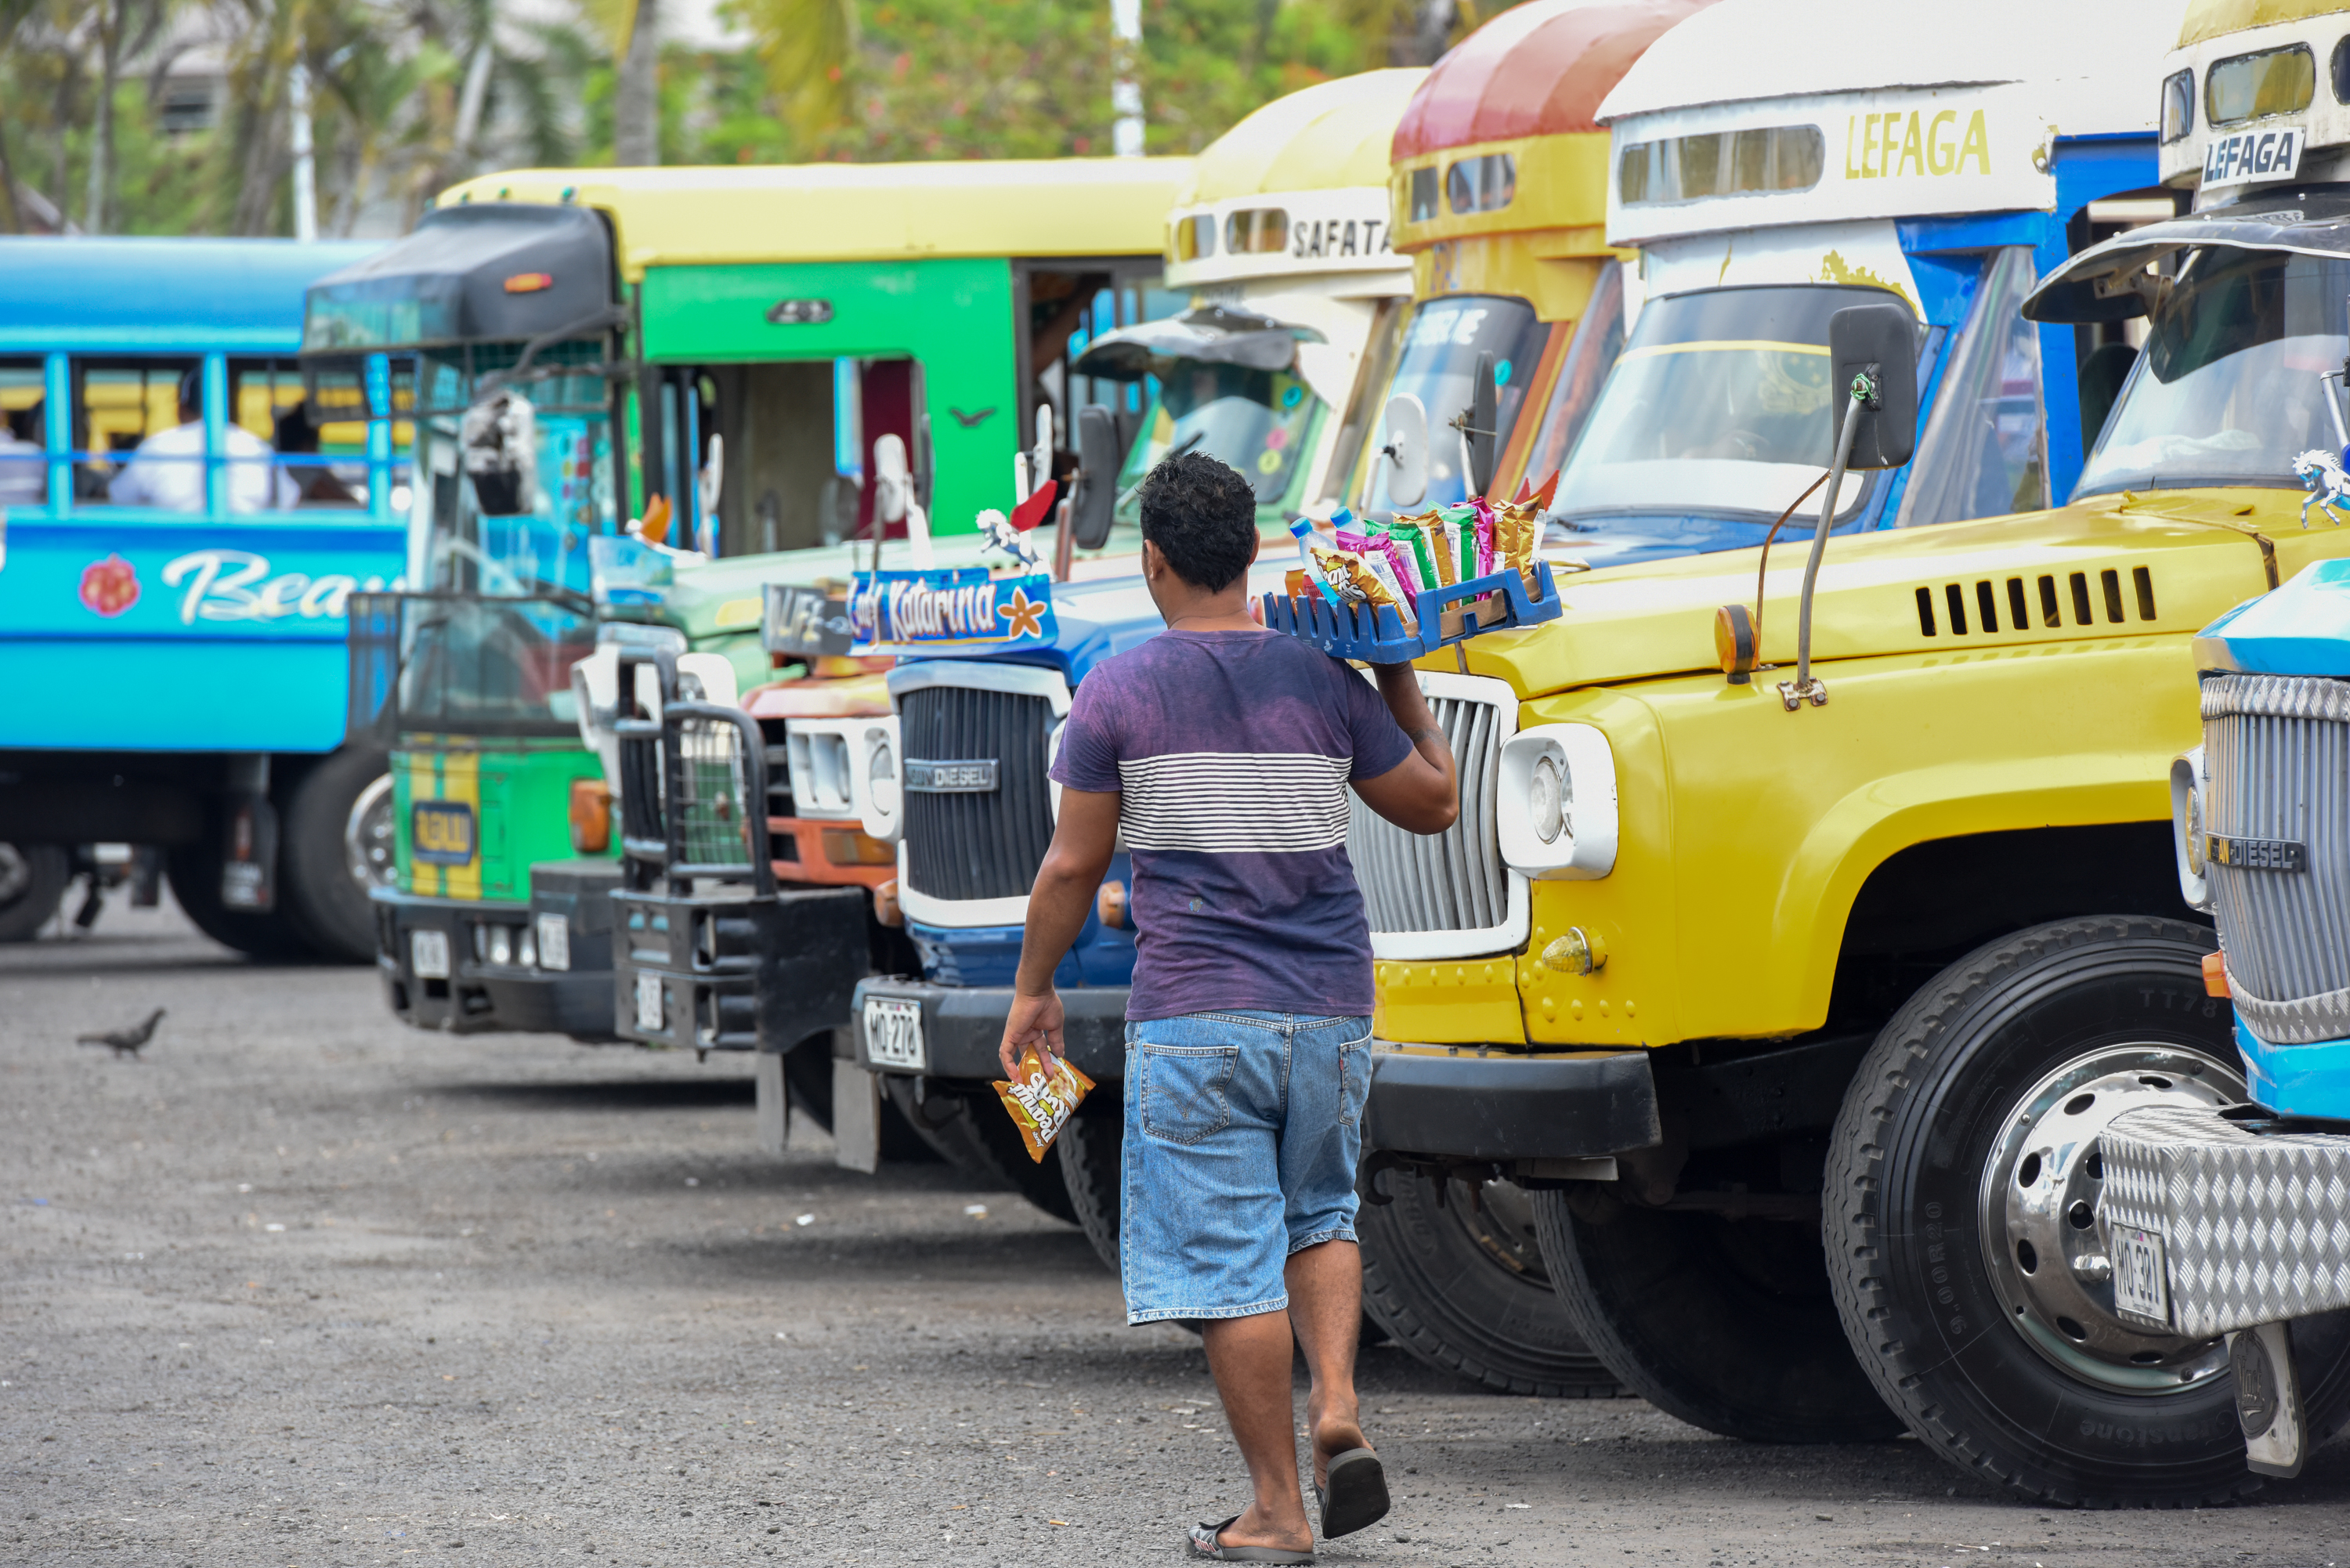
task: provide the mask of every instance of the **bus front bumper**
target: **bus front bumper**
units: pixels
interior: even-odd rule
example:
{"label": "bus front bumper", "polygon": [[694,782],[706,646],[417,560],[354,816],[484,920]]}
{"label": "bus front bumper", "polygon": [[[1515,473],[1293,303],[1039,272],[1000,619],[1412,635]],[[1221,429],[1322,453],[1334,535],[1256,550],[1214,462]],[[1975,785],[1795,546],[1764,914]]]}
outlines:
{"label": "bus front bumper", "polygon": [[410,1026],[458,1033],[556,1033],[591,1043],[613,1041],[609,888],[615,876],[598,867],[569,875],[536,875],[529,903],[442,899],[380,889],[373,894],[378,921],[378,965],[392,1012]]}
{"label": "bus front bumper", "polygon": [[614,968],[601,1001],[606,1024],[625,1038],[656,1047],[787,1052],[809,1036],[848,1022],[852,987],[869,969],[870,893],[862,886],[784,888],[767,898],[732,888],[718,895],[619,891],[612,896]]}
{"label": "bus front bumper", "polygon": [[1474,1053],[1472,1048],[1400,1045],[1380,1041],[1377,1045],[1364,1136],[1365,1148],[1455,1161],[1512,1162],[1596,1159],[1654,1146],[1661,1138],[1657,1094],[1648,1053],[1639,1051],[1556,1056]]}

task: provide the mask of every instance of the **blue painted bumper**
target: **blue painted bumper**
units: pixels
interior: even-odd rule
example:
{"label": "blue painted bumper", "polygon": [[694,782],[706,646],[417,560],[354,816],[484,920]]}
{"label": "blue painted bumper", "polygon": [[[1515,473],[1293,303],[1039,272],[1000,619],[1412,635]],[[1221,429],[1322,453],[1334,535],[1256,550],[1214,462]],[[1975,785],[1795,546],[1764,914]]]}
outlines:
{"label": "blue painted bumper", "polygon": [[2237,1041],[2246,1064],[2251,1098],[2283,1115],[2350,1119],[2350,1039],[2292,1045],[2272,1044],[2260,1039],[2239,1019],[2236,1025]]}

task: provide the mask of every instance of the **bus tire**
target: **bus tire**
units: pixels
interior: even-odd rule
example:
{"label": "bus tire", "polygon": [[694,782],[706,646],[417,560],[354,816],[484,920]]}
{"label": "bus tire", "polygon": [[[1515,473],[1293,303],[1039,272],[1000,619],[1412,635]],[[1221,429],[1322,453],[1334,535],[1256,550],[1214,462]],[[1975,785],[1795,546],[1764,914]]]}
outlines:
{"label": "bus tire", "polygon": [[71,877],[71,857],[65,846],[42,844],[0,844],[0,942],[31,941],[57,909]]}
{"label": "bus tire", "polygon": [[377,949],[376,923],[369,888],[385,884],[389,859],[356,859],[389,821],[390,792],[372,786],[389,783],[386,753],[369,747],[344,747],[319,759],[296,777],[280,806],[279,904],[290,909],[310,947],[323,959],[344,963],[372,963]]}
{"label": "bus tire", "polygon": [[1362,1256],[1364,1313],[1378,1331],[1423,1364],[1498,1393],[1546,1397],[1610,1397],[1620,1392],[1617,1379],[1578,1334],[1562,1309],[1543,1263],[1525,1193],[1512,1183],[1485,1183],[1472,1210],[1469,1187],[1390,1168],[1378,1175],[1378,1189],[1391,1202],[1363,1202],[1356,1219]]}
{"label": "bus tire", "polygon": [[[914,1079],[901,1075],[882,1075],[885,1093],[915,1132],[951,1165],[987,1189],[1015,1191],[1051,1216],[1074,1224],[1078,1220],[1058,1159],[1032,1160],[1018,1131],[993,1092],[959,1093],[931,1080],[924,1104],[914,1101]],[[941,1115],[941,1101],[952,1103],[954,1108]]]}
{"label": "bus tire", "polygon": [[316,958],[315,950],[299,937],[287,900],[281,898],[272,912],[259,913],[227,909],[219,898],[225,845],[225,804],[216,800],[208,804],[203,836],[196,842],[166,850],[166,873],[174,900],[198,929],[215,941],[258,960],[279,962],[302,962]]}
{"label": "bus tire", "polygon": [[1536,1193],[1534,1205],[1542,1252],[1566,1315],[1601,1360],[1628,1389],[1681,1421],[1721,1435],[1771,1444],[1856,1442],[1895,1438],[1904,1428],[1856,1362],[1831,1297],[1815,1228],[1782,1220],[1730,1220],[1706,1212],[1647,1208],[1622,1201],[1592,1183]]}
{"label": "bus tire", "polygon": [[1086,1099],[1065,1125],[1055,1141],[1056,1155],[1076,1220],[1105,1265],[1115,1275],[1120,1272],[1123,1103],[1115,1085],[1108,1096]]}
{"label": "bus tire", "polygon": [[[1825,1231],[1836,1303],[1861,1364],[1883,1397],[1925,1443],[1981,1480],[2039,1503],[2088,1507],[2197,1507],[2238,1500],[2262,1485],[2247,1469],[2224,1338],[2195,1343],[2131,1326],[2115,1315],[2094,1215],[2103,1172],[2097,1137],[2112,1117],[2150,1105],[2221,1106],[2244,1097],[2230,1004],[2205,993],[2199,961],[2216,943],[2209,927],[2154,917],[2101,916],[2044,924],[1991,942],[1951,966],[1915,994],[1882,1032],[1848,1088],[1828,1154]],[[2292,1324],[2312,1448],[2342,1428],[2350,1412],[2350,1314],[2334,1313]]]}

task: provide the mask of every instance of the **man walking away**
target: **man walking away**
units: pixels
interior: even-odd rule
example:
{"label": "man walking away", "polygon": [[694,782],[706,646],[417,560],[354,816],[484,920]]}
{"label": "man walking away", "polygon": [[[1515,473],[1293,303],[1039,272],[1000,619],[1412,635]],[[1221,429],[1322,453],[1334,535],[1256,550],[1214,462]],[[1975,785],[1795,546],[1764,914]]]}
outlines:
{"label": "man walking away", "polygon": [[1032,891],[1013,1008],[1000,1049],[1007,1075],[1029,1044],[1059,1056],[1064,1014],[1051,976],[1083,926],[1122,829],[1132,860],[1137,957],[1128,1012],[1120,1262],[1129,1324],[1183,1319],[1201,1324],[1209,1362],[1254,1491],[1248,1509],[1191,1532],[1192,1552],[1224,1561],[1311,1563],[1314,1533],[1299,1489],[1292,1392],[1293,1332],[1311,1371],[1307,1412],[1320,1529],[1328,1537],[1367,1527],[1388,1510],[1385,1478],[1360,1427],[1353,1375],[1362,1292],[1354,1188],[1369,1078],[1373,967],[1364,906],[1345,849],[1349,787],[1378,815],[1413,833],[1441,833],[1459,813],[1454,763],[1408,665],[1378,668],[1377,691],[1347,665],[1252,620],[1245,576],[1257,550],[1254,493],[1243,476],[1211,457],[1185,453],[1160,463],[1140,487],[1144,577],[1168,631],[1094,668],[1076,691],[1052,777],[1064,787],[1055,835]]}

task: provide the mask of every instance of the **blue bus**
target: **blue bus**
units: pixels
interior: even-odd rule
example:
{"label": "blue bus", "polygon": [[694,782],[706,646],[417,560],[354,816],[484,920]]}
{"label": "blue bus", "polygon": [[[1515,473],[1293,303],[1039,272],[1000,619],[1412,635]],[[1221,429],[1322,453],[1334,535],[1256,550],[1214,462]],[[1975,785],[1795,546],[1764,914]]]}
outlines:
{"label": "blue bus", "polygon": [[366,888],[389,867],[389,809],[383,754],[345,746],[347,597],[398,584],[406,570],[409,490],[387,368],[380,359],[338,379],[305,374],[296,358],[308,283],[371,253],[372,244],[224,240],[37,238],[0,240],[0,940],[31,935],[57,904],[76,845],[126,842],[159,850],[178,902],[207,934],[254,955],[367,961],[375,945]]}

